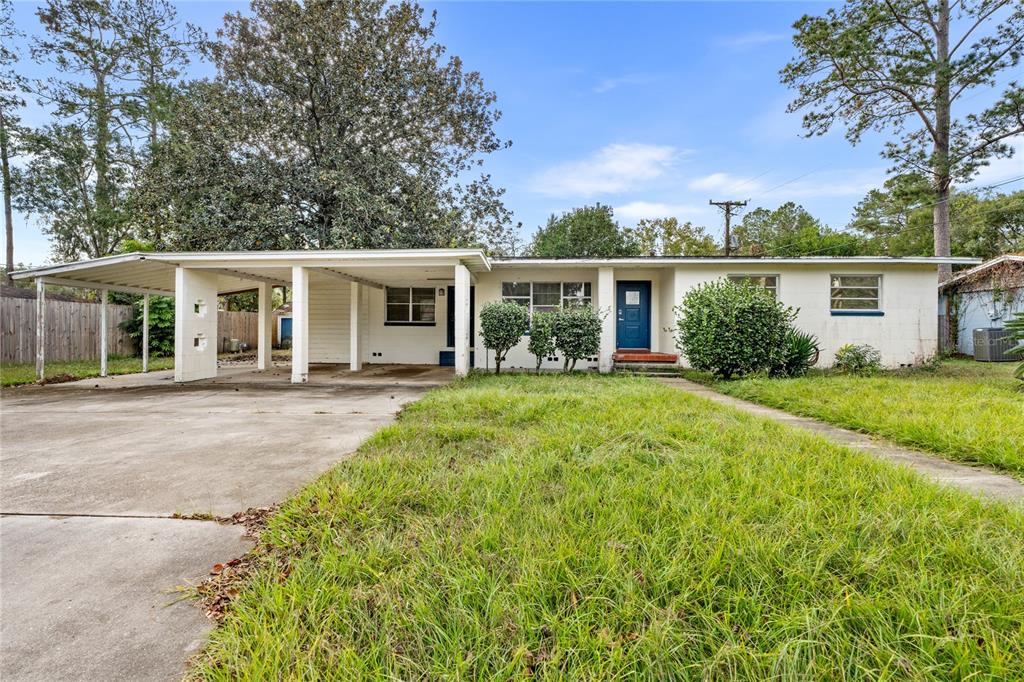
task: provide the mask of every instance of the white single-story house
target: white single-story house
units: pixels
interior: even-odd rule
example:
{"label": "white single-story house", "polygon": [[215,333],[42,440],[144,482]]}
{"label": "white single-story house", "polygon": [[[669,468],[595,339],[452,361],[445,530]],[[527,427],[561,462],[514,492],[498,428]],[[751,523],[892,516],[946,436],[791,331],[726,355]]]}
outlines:
{"label": "white single-story house", "polygon": [[[799,258],[649,257],[596,259],[491,258],[479,249],[376,250],[260,252],[134,253],[21,271],[14,278],[35,280],[42,296],[45,283],[151,295],[176,297],[175,380],[183,382],[216,377],[217,296],[258,288],[260,317],[258,367],[269,367],[272,332],[271,287],[288,285],[292,292],[292,383],[304,383],[311,363],[347,363],[356,371],[365,363],[453,364],[458,375],[465,375],[471,366],[490,367],[494,360],[478,337],[477,313],[486,301],[511,300],[535,312],[571,302],[590,304],[604,314],[599,355],[579,365],[612,371],[618,352],[631,349],[630,359],[686,363],[675,354],[674,309],[688,290],[698,284],[723,278],[748,279],[770,289],[783,303],[798,308],[797,326],[819,337],[823,364],[830,364],[837,349],[847,343],[870,344],[881,351],[884,364],[892,367],[917,364],[937,353],[938,331],[936,308],[939,263],[976,264],[977,258],[805,257]],[[525,340],[508,354],[506,367],[534,367]],[[559,368],[561,359],[551,358],[544,365]]]}
{"label": "white single-story house", "polygon": [[980,328],[999,329],[1016,316],[1024,314],[1024,254],[1005,254],[984,262],[980,265],[960,272],[939,286],[939,314],[945,321],[944,326],[950,328],[948,341],[955,342],[957,352],[967,355],[974,355],[974,344],[973,331]]}

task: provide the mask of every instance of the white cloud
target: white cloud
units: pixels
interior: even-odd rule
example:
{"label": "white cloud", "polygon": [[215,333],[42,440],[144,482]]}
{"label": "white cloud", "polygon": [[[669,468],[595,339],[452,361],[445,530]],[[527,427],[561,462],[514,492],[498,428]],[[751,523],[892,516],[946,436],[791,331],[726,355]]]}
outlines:
{"label": "white cloud", "polygon": [[623,223],[633,223],[646,218],[656,218],[675,217],[682,221],[692,220],[709,215],[709,207],[691,204],[642,201],[633,201],[614,208],[615,217]]}
{"label": "white cloud", "polygon": [[556,165],[537,174],[530,185],[535,192],[551,196],[588,198],[596,195],[623,192],[663,176],[683,152],[672,146],[634,143],[630,144],[612,144],[604,147],[585,159]]}
{"label": "white cloud", "polygon": [[[986,187],[1006,181],[1024,175],[1024,136],[1016,136],[1007,141],[1014,148],[1015,154],[1009,158],[992,159],[987,166],[981,168],[977,176],[968,185],[977,188]],[[1021,188],[1020,183],[1008,183],[993,189],[997,192],[1013,191]]]}
{"label": "white cloud", "polygon": [[822,198],[845,197],[860,197],[873,188],[880,187],[886,178],[884,170],[876,168],[862,169],[813,170],[802,176],[798,175],[787,179],[783,175],[770,180],[763,176],[741,177],[725,172],[717,172],[691,180],[688,184],[689,189],[734,199],[752,199],[754,203],[776,201],[780,202]]}
{"label": "white cloud", "polygon": [[641,85],[650,83],[655,80],[655,76],[648,74],[628,74],[623,76],[608,78],[604,79],[594,87],[593,91],[598,94],[602,94],[625,85]]}
{"label": "white cloud", "polygon": [[755,31],[747,33],[720,38],[717,42],[719,46],[736,49],[755,47],[762,45],[780,42],[787,40],[790,36],[784,33],[772,33],[761,31]]}
{"label": "white cloud", "polygon": [[749,193],[762,189],[762,184],[756,179],[737,177],[725,172],[716,172],[691,180],[688,184],[689,190],[696,191],[726,193],[735,193],[740,190]]}

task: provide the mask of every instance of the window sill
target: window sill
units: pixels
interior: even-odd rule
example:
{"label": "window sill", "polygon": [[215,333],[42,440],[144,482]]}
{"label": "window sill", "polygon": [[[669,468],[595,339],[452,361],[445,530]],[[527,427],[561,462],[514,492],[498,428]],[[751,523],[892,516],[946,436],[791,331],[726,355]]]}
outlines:
{"label": "window sill", "polygon": [[435,327],[437,322],[405,322],[389,321],[385,321],[383,326],[400,326],[423,327]]}
{"label": "window sill", "polygon": [[831,315],[835,316],[878,317],[884,316],[884,311],[878,310],[831,310]]}

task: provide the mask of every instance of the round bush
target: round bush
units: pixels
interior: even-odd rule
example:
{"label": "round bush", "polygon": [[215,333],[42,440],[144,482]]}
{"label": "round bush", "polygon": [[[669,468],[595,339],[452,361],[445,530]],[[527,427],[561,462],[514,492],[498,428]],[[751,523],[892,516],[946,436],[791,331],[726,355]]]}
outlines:
{"label": "round bush", "polygon": [[843,372],[859,374],[870,374],[881,368],[881,353],[870,345],[845,344],[836,351],[834,368]]}
{"label": "round bush", "polygon": [[787,339],[796,311],[783,305],[764,289],[748,283],[739,284],[722,280],[699,285],[687,293],[676,310],[678,320],[677,325],[676,344],[694,369],[709,371],[722,378],[758,372],[772,372],[787,364]]}
{"label": "round bush", "polygon": [[500,373],[500,367],[508,352],[511,348],[518,344],[528,327],[529,317],[526,309],[516,303],[508,302],[492,302],[484,305],[480,312],[480,326],[484,347],[495,351],[495,374]]}
{"label": "round bush", "polygon": [[554,324],[555,345],[564,357],[563,371],[568,372],[574,371],[577,360],[599,354],[602,317],[590,305],[577,305],[561,308],[555,317]]}

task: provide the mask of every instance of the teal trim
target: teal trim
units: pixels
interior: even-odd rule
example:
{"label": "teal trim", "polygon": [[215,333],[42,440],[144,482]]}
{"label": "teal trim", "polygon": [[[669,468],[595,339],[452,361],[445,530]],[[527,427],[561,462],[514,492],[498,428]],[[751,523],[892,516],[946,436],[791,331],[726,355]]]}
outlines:
{"label": "teal trim", "polygon": [[876,310],[831,310],[831,316],[860,316],[879,317],[884,316],[884,311]]}

